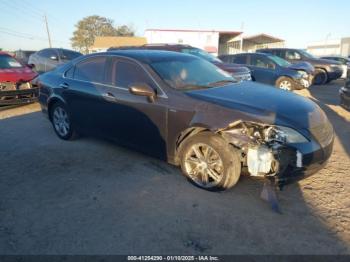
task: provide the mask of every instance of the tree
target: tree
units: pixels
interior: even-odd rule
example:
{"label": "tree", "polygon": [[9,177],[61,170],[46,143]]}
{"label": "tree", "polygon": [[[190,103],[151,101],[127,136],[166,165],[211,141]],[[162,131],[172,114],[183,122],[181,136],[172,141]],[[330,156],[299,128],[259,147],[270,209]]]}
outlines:
{"label": "tree", "polygon": [[122,25],[123,26],[119,26],[115,29],[117,30],[117,34],[120,36],[134,36],[134,30],[132,26]]}
{"label": "tree", "polygon": [[133,29],[125,25],[120,26],[115,28],[113,24],[113,20],[105,17],[95,15],[86,17],[81,20],[76,24],[76,28],[71,39],[72,47],[84,53],[88,53],[89,48],[92,46],[96,37],[105,36],[130,36],[134,35]]}

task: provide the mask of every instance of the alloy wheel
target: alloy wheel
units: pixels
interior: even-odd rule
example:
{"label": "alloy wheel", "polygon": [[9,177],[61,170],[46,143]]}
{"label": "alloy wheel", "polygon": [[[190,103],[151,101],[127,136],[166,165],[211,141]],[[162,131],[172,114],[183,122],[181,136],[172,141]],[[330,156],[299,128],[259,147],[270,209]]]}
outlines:
{"label": "alloy wheel", "polygon": [[284,90],[288,90],[288,91],[292,90],[292,83],[289,81],[285,80],[283,81],[279,84],[279,88]]}
{"label": "alloy wheel", "polygon": [[187,175],[198,185],[205,188],[209,188],[217,186],[222,180],[224,171],[223,162],[219,154],[210,146],[206,144],[202,143],[198,143],[192,145],[187,152],[185,156],[184,163],[184,167]]}
{"label": "alloy wheel", "polygon": [[67,112],[61,107],[59,106],[55,108],[53,114],[53,122],[55,129],[59,135],[63,136],[62,137],[66,136],[69,132],[70,128],[70,124]]}

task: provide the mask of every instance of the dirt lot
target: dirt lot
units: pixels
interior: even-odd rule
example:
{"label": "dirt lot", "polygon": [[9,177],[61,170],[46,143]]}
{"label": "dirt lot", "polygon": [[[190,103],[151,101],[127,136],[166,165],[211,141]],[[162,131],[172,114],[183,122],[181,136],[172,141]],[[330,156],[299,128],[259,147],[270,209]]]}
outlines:
{"label": "dirt lot", "polygon": [[178,169],[165,163],[100,140],[85,138],[72,142],[65,142],[57,139],[49,122],[42,114],[36,104],[0,112],[0,254],[208,254],[350,254],[350,113],[338,107],[338,91],[342,81],[330,85],[313,87],[300,93],[316,101],[326,112],[334,126],[337,137],[333,154],[326,168],[309,178],[288,187],[278,195],[283,214],[274,213],[259,197],[263,182],[245,178],[232,190],[220,193],[210,193],[194,187],[185,180]]}

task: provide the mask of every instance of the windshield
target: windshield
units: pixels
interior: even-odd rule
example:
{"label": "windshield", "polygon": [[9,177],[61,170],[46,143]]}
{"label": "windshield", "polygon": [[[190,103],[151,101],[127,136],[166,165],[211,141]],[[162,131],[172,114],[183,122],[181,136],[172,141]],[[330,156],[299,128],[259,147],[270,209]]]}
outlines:
{"label": "windshield", "polygon": [[275,62],[277,64],[282,67],[288,67],[292,64],[287,61],[277,56],[271,55],[268,57]]}
{"label": "windshield", "polygon": [[314,56],[307,52],[303,50],[299,50],[300,53],[304,56],[308,58],[316,58]]}
{"label": "windshield", "polygon": [[229,74],[211,63],[204,60],[189,56],[177,56],[163,59],[159,61],[153,61],[150,65],[162,79],[168,83],[172,87],[177,89],[184,90],[204,88],[208,88],[220,85],[223,85],[228,82],[236,82],[236,80]]}
{"label": "windshield", "polygon": [[184,48],[180,50],[182,51],[180,52],[190,54],[201,58],[213,63],[215,62],[217,63],[222,61],[209,53],[205,51],[198,48]]}
{"label": "windshield", "polygon": [[8,69],[17,68],[21,68],[24,66],[17,61],[17,60],[12,57],[8,55],[0,55],[0,69]]}

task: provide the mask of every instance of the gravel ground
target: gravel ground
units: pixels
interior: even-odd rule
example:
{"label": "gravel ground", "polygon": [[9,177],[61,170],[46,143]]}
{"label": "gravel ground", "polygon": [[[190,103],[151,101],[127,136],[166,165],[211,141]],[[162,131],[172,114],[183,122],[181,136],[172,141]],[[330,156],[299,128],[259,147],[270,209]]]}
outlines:
{"label": "gravel ground", "polygon": [[338,107],[338,90],[343,82],[339,81],[329,85],[312,87],[308,90],[299,92],[320,104],[330,118],[337,135],[333,154],[327,166],[315,175],[296,184],[290,185],[278,194],[283,214],[274,213],[259,197],[263,181],[242,177],[238,185],[231,190],[219,193],[210,193],[194,187],[184,179],[179,170],[165,163],[107,142],[90,138],[84,138],[71,142],[60,141],[54,133],[49,122],[41,113],[37,104],[0,111],[0,254],[235,254],[350,254],[350,248],[350,158],[350,113]]}

